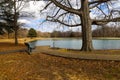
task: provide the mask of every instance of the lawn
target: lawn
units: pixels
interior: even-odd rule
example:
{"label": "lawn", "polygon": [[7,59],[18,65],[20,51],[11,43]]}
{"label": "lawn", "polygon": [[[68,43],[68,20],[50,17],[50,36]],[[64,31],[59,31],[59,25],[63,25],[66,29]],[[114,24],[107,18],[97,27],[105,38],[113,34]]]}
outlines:
{"label": "lawn", "polygon": [[[41,53],[35,53],[31,55],[29,55],[25,52],[18,52],[16,53],[0,54],[0,80],[119,80],[120,78],[120,62],[112,61],[87,60],[73,59],[64,58],[52,56]],[[7,42],[0,42],[0,51],[10,50],[19,49],[25,48],[26,47],[22,44],[18,44],[20,45],[16,46],[11,42],[9,42],[5,41]]]}

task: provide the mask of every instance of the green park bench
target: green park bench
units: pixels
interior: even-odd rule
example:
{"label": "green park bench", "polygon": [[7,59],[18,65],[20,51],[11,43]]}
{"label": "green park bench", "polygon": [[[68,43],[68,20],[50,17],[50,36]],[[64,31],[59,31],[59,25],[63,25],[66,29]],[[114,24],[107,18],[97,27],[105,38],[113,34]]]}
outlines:
{"label": "green park bench", "polygon": [[35,49],[35,45],[33,45],[30,43],[23,43],[27,46],[27,50],[28,54],[31,54],[32,50]]}

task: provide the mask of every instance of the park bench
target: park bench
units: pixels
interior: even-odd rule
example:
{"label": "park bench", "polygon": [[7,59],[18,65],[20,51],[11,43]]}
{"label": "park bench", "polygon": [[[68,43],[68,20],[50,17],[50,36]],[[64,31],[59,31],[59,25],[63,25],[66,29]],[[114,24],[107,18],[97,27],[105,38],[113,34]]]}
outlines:
{"label": "park bench", "polygon": [[32,50],[36,48],[35,47],[34,45],[31,45],[31,43],[23,43],[27,46],[27,50],[28,54],[31,54]]}

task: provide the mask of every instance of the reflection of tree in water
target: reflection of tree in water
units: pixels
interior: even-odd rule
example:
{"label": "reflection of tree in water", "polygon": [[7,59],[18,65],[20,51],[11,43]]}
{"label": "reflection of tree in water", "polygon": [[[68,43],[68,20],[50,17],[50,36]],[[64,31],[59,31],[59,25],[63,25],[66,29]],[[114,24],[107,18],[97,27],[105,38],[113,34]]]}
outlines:
{"label": "reflection of tree in water", "polygon": [[52,47],[55,48],[55,45],[56,39],[52,39]]}

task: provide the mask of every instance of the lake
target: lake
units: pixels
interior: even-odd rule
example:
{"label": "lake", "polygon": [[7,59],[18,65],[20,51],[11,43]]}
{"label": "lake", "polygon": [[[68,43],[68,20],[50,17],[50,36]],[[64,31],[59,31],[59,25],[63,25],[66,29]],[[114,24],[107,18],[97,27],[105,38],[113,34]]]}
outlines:
{"label": "lake", "polygon": [[[34,41],[31,43],[37,46],[47,46],[59,48],[74,49],[81,49],[82,44],[82,40],[80,39],[69,38],[65,39],[54,39],[40,40]],[[93,39],[93,45],[94,49],[99,50],[115,49],[120,49],[120,40],[118,40],[120,39],[116,40],[112,39],[114,40],[108,39]]]}

